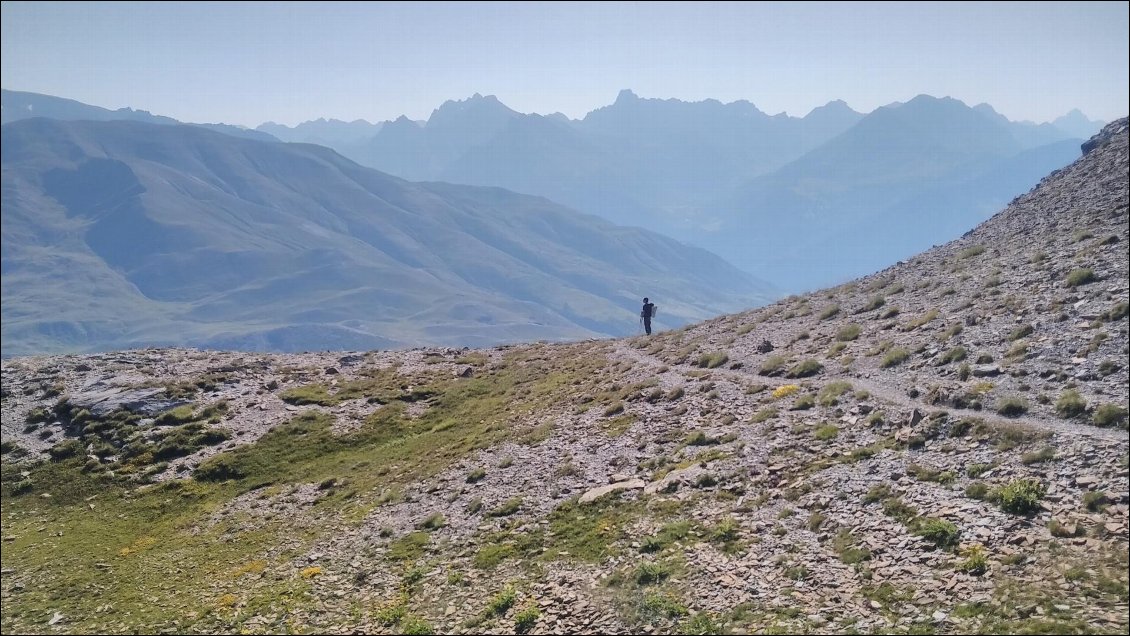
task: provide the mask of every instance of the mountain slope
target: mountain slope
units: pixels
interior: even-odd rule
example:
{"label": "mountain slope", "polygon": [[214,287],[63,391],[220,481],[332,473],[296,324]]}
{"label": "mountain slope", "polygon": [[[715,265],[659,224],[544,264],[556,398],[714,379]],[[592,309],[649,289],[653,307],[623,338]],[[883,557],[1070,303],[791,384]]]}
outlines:
{"label": "mountain slope", "polygon": [[152,114],[147,111],[124,108],[113,111],[73,100],[35,93],[5,90],[0,91],[0,109],[3,124],[30,118],[41,117],[69,121],[87,120],[94,121],[107,121],[122,120],[164,125],[185,125],[196,126],[237,137],[265,141],[279,141],[275,137],[265,132],[219,123],[207,123],[203,124],[183,123],[171,118]]}
{"label": "mountain slope", "polygon": [[3,628],[10,633],[41,631],[44,621],[67,633],[282,631],[392,633],[893,633],[1126,633],[1130,512],[1127,349],[1130,277],[1130,133],[1124,118],[1087,143],[1087,153],[963,237],[852,283],[648,337],[554,345],[533,344],[492,349],[274,355],[165,349],[3,360]]}
{"label": "mountain slope", "polygon": [[481,344],[540,338],[573,338],[635,331],[638,298],[648,294],[663,305],[662,319],[670,326],[767,299],[771,291],[712,255],[645,231],[618,227],[543,200],[494,189],[410,183],[357,165],[321,146],[252,142],[183,126],[154,126],[129,122],[61,122],[36,118],[3,127],[4,354],[151,344],[191,344],[259,349],[362,348],[422,343]]}

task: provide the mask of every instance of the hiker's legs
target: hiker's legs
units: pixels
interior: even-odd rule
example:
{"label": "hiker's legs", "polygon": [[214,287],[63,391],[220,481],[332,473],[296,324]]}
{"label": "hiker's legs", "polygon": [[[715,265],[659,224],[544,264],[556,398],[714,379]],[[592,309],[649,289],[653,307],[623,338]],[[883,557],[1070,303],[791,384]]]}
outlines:
{"label": "hiker's legs", "polygon": [[650,317],[644,317],[644,323],[645,331],[647,335],[651,335],[651,321]]}

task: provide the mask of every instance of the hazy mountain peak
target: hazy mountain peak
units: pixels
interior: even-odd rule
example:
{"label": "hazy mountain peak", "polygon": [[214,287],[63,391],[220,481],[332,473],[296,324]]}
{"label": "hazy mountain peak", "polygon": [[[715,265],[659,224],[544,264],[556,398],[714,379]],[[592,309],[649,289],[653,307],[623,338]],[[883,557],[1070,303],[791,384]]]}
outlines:
{"label": "hazy mountain peak", "polygon": [[427,123],[427,127],[452,124],[468,117],[472,118],[477,123],[495,122],[521,116],[522,115],[506,106],[493,95],[484,96],[476,93],[466,100],[448,100],[432,113]]}
{"label": "hazy mountain peak", "polygon": [[1091,120],[1083,113],[1078,109],[1073,109],[1064,115],[1052,121],[1052,125],[1078,138],[1087,138],[1096,133],[1107,123],[1100,120]]}
{"label": "hazy mountain peak", "polygon": [[633,102],[640,101],[640,97],[630,89],[622,89],[618,94],[614,104],[628,103]]}

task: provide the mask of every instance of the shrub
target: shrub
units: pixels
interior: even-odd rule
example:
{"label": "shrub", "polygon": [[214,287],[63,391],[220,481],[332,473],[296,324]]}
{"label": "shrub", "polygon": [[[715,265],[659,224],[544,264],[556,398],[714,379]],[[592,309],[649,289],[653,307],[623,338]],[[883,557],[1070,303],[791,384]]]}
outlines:
{"label": "shrub", "polygon": [[798,378],[809,377],[815,375],[821,371],[823,367],[820,363],[813,359],[806,359],[790,369],[786,375],[789,378]]}
{"label": "shrub", "polygon": [[998,414],[1008,417],[1017,417],[1024,414],[1028,411],[1028,404],[1023,399],[1016,397],[1007,397],[1001,399],[998,403],[996,409]]}
{"label": "shrub", "polygon": [[76,439],[66,439],[48,449],[48,453],[53,460],[60,461],[74,457],[81,457],[85,452],[82,443]]}
{"label": "shrub", "polygon": [[1073,389],[1069,389],[1062,394],[1055,404],[1055,410],[1058,415],[1065,418],[1070,418],[1085,412],[1086,408],[1086,402],[1078,392]]}
{"label": "shrub", "polygon": [[1104,427],[1120,426],[1125,428],[1127,419],[1127,409],[1114,404],[1103,404],[1096,408],[1092,416],[1092,422],[1095,426]]}
{"label": "shrub", "polygon": [[435,633],[435,629],[426,620],[413,616],[409,616],[400,622],[399,632],[407,636],[420,635],[427,635]]}
{"label": "shrub", "polygon": [[961,571],[976,576],[984,574],[988,569],[988,561],[986,553],[984,549],[981,545],[975,545],[962,552],[966,559],[956,567]]}
{"label": "shrub", "polygon": [[775,399],[780,399],[800,391],[800,386],[793,384],[778,386],[772,393],[772,397]]}
{"label": "shrub", "polygon": [[1039,481],[1022,479],[1013,481],[998,490],[994,495],[1000,506],[1004,511],[1020,515],[1029,515],[1040,509],[1039,502],[1046,493],[1046,489]]}
{"label": "shrub", "polygon": [[899,365],[904,362],[910,357],[910,353],[906,348],[897,347],[887,351],[887,352],[882,359],[880,365],[883,368],[888,368]]}
{"label": "shrub", "polygon": [[658,583],[664,580],[670,576],[671,572],[670,568],[666,564],[654,562],[643,562],[636,567],[633,578],[638,585],[646,585]]}
{"label": "shrub", "polygon": [[502,616],[513,606],[517,599],[517,594],[513,587],[508,586],[489,600],[486,610],[486,614],[494,616]]}
{"label": "shrub", "polygon": [[674,401],[682,398],[685,394],[683,387],[679,386],[680,387],[675,387],[670,390],[667,395],[667,401]]}
{"label": "shrub", "polygon": [[484,479],[487,473],[483,468],[479,467],[474,469],[467,475],[465,479],[466,483],[476,483]]}
{"label": "shrub", "polygon": [[643,612],[646,616],[652,617],[669,618],[678,618],[689,614],[689,610],[669,594],[648,593],[644,598],[642,606]]}
{"label": "shrub", "polygon": [[853,341],[857,339],[861,332],[861,327],[856,324],[847,324],[839,329],[836,335],[836,339],[841,342]]}
{"label": "shrub", "polygon": [[1010,333],[1009,338],[1010,341],[1015,341],[1032,334],[1034,330],[1033,326],[1029,324],[1025,324],[1016,328]]}
{"label": "shrub", "polygon": [[871,298],[857,313],[876,310],[883,306],[885,304],[885,300],[882,296],[876,295]]}
{"label": "shrub", "polygon": [[1088,268],[1080,268],[1071,271],[1066,278],[1066,285],[1069,287],[1075,287],[1087,284],[1095,281],[1096,277],[1093,271]]}
{"label": "shrub", "polygon": [[735,541],[739,538],[740,527],[734,519],[727,517],[720,522],[711,532],[711,539],[718,542],[727,543]]}
{"label": "shrub", "polygon": [[914,524],[913,532],[932,542],[939,548],[946,549],[956,546],[959,540],[961,532],[959,528],[951,522],[935,518],[918,519]]}
{"label": "shrub", "polygon": [[520,634],[527,632],[535,626],[540,615],[540,611],[536,605],[531,605],[515,614],[514,619],[514,627],[516,632]]}

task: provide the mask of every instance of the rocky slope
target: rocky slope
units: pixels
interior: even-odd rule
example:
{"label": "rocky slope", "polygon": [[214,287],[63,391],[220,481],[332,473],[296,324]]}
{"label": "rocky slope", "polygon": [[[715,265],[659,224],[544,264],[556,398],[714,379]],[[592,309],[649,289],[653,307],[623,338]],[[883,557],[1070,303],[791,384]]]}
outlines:
{"label": "rocky slope", "polygon": [[153,349],[84,356],[21,358],[3,362],[3,631],[8,632],[608,633],[762,633],[791,632],[1002,633],[1125,632],[1128,626],[1127,252],[1128,138],[1125,118],[1085,144],[1083,157],[959,240],[850,284],[646,338],[466,350],[268,355]]}

